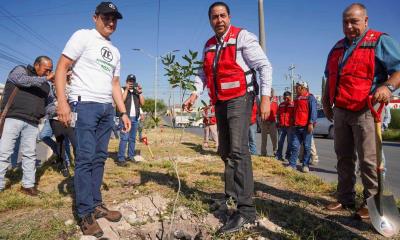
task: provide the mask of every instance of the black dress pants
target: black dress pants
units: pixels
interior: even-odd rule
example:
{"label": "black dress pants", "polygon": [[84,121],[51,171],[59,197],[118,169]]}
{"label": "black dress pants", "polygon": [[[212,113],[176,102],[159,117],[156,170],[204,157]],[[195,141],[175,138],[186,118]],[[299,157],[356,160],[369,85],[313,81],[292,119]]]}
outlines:
{"label": "black dress pants", "polygon": [[249,128],[252,111],[253,102],[255,97],[253,93],[247,93],[243,96],[225,101],[218,101],[216,104],[216,113],[219,143],[219,153],[225,164],[224,181],[225,179],[225,196],[234,198],[237,202],[238,211],[244,216],[248,218],[255,218],[256,214],[253,198],[254,188],[253,174],[251,158],[249,151],[248,139]]}

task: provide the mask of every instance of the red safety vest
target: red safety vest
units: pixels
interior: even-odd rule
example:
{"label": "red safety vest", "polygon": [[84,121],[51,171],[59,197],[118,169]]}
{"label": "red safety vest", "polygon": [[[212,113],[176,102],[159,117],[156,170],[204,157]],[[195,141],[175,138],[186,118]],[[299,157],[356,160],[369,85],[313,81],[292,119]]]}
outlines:
{"label": "red safety vest", "polygon": [[[211,107],[208,107],[204,109],[204,115],[205,117],[203,119],[203,123],[207,125],[215,125],[216,123],[215,108],[213,104]],[[210,112],[207,110],[211,109],[211,111]]]}
{"label": "red safety vest", "polygon": [[372,30],[368,30],[364,37],[360,41],[356,47],[350,55],[345,61],[344,66],[340,69],[345,49],[345,38],[336,43],[329,56],[328,61],[328,84],[330,103],[338,107],[353,111],[358,111],[364,108],[367,102],[368,96],[370,93],[374,77],[375,67],[375,47],[380,37],[383,33]]}
{"label": "red safety vest", "polygon": [[297,97],[297,98],[294,102],[294,126],[307,126],[309,121],[309,95],[311,95],[307,92],[305,95],[301,95]]}
{"label": "red safety vest", "polygon": [[278,109],[278,105],[277,101],[278,101],[277,97],[273,97],[272,99],[271,97],[270,113],[269,118],[268,116],[267,121],[272,122],[276,122],[276,118]]}
{"label": "red safety vest", "polygon": [[[208,40],[205,46],[204,60],[203,69],[206,77],[208,90],[210,98],[214,105],[218,99],[223,101],[242,96],[246,93],[247,89],[246,78],[246,74],[242,68],[236,63],[237,43],[237,38],[241,29],[233,26],[231,26],[223,41],[222,48],[217,55],[217,38],[214,36]],[[216,63],[214,68],[214,59]]]}
{"label": "red safety vest", "polygon": [[294,109],[294,105],[293,101],[289,103],[285,101],[279,104],[278,112],[279,118],[278,117],[279,125],[282,127],[290,127],[292,123],[291,120],[293,117]]}
{"label": "red safety vest", "polygon": [[251,125],[255,123],[256,123],[257,115],[257,108],[258,110],[257,102],[255,99],[254,102],[252,110],[251,121]]}

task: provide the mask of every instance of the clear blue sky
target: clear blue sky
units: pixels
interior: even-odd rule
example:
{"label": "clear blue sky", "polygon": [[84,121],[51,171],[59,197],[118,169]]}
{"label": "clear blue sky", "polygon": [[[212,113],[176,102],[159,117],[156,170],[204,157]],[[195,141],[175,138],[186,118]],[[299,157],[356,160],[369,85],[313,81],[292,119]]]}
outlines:
{"label": "clear blue sky", "polygon": [[[139,52],[133,52],[131,48],[140,48],[152,55],[160,55],[175,49],[180,49],[179,58],[190,49],[201,52],[204,43],[213,33],[209,25],[207,14],[209,5],[215,1],[205,0],[161,0],[158,48],[157,53],[157,22],[158,0],[120,0],[115,2],[124,17],[118,24],[117,30],[112,36],[112,42],[120,49],[122,60],[121,83],[125,81],[126,76],[131,73],[136,74],[138,81],[144,86],[144,92],[147,97],[153,97],[153,85],[155,64],[154,60]],[[341,25],[341,15],[344,8],[352,2],[347,0],[324,1],[318,0],[264,0],[267,54],[273,66],[273,85],[279,94],[290,84],[284,77],[290,64],[295,64],[297,73],[310,84],[312,93],[320,94],[320,87],[327,54],[336,41],[343,37]],[[1,56],[12,54],[25,63],[32,63],[37,55],[49,55],[56,63],[66,42],[73,32],[82,28],[93,28],[92,16],[98,1],[80,0],[63,1],[57,0],[40,1],[15,0],[11,1],[3,1],[0,7],[0,82],[5,83],[8,72],[17,64],[4,60]],[[400,42],[399,14],[400,0],[367,0],[362,2],[368,9],[369,27],[387,33]],[[231,0],[227,2],[231,9],[232,24],[244,28],[258,35],[258,0]],[[167,102],[169,95],[168,84],[160,62],[159,96]],[[11,18],[9,14],[16,17]]]}

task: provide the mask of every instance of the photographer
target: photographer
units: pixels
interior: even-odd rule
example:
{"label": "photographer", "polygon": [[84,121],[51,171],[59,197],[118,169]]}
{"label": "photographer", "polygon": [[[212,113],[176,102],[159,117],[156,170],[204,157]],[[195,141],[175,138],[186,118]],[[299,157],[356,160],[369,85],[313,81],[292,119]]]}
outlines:
{"label": "photographer", "polygon": [[[123,89],[123,98],[127,113],[131,121],[131,128],[130,132],[125,133],[121,132],[118,155],[117,165],[123,167],[127,166],[126,160],[130,161],[134,161],[135,147],[135,142],[138,126],[138,119],[140,115],[140,108],[144,103],[144,98],[142,94],[142,88],[136,81],[135,75],[131,74],[127,76],[126,85]],[[128,142],[128,157],[129,158],[125,159],[126,146]]]}

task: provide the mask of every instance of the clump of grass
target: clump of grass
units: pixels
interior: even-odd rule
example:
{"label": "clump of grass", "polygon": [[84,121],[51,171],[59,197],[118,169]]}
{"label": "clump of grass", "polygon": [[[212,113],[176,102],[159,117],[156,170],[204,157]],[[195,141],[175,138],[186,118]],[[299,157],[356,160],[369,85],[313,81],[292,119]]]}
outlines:
{"label": "clump of grass", "polygon": [[400,141],[400,129],[389,129],[385,131],[382,134],[382,136],[383,140],[390,141]]}
{"label": "clump of grass", "polygon": [[33,200],[13,190],[8,191],[8,190],[0,194],[0,212],[6,211],[9,210],[14,210],[36,205],[35,204]]}

